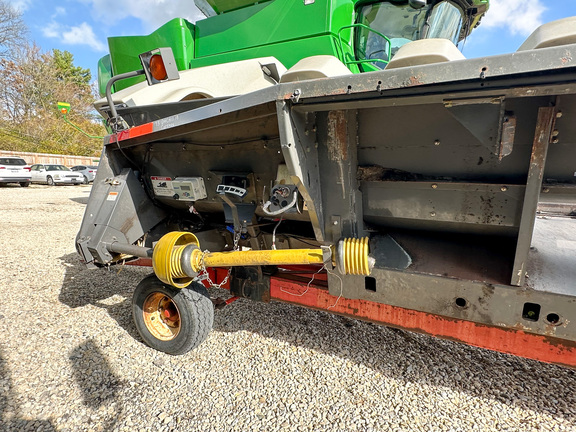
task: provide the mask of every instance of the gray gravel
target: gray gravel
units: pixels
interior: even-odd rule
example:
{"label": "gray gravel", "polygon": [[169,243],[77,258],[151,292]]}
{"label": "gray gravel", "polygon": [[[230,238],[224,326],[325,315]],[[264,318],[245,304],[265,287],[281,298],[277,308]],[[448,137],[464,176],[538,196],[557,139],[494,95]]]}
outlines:
{"label": "gray gravel", "polygon": [[106,270],[87,271],[78,261],[73,244],[91,187],[85,186],[50,187],[33,185],[26,189],[15,186],[0,187],[0,330],[4,336],[0,345],[0,429],[18,431],[232,431],[465,431],[478,430],[535,431],[576,431],[576,376],[575,371],[396,330],[279,303],[261,304],[242,299],[216,313],[214,329],[206,342],[188,355],[174,357],[152,350],[141,342],[130,317],[130,301],[133,288],[150,270],[125,266]]}

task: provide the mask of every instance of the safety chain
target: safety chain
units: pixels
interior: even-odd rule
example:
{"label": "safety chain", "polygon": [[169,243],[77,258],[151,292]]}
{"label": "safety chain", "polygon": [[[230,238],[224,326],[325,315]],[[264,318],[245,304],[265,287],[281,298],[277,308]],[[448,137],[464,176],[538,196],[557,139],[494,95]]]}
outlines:
{"label": "safety chain", "polygon": [[[220,284],[216,284],[212,281],[204,264],[204,260],[203,258],[205,254],[210,252],[207,250],[205,250],[202,256],[200,265],[201,269],[197,277],[197,281],[202,281],[206,280],[212,288],[217,288],[219,289],[227,283],[230,277],[232,268],[229,268],[227,274],[223,280]],[[233,248],[233,252],[239,250],[239,241],[241,237],[241,232],[239,231],[235,232]]]}

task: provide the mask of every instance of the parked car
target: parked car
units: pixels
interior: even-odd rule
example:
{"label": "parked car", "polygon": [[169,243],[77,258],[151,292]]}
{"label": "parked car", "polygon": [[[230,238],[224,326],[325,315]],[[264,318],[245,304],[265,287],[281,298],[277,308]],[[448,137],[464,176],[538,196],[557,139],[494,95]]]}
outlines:
{"label": "parked car", "polygon": [[52,164],[35,164],[31,166],[31,181],[34,183],[45,183],[49,185],[62,184],[80,184],[85,180],[82,174],[72,171],[64,165]]}
{"label": "parked car", "polygon": [[91,165],[79,165],[71,167],[71,170],[83,174],[84,178],[84,184],[88,184],[94,180],[97,172],[97,166]]}
{"label": "parked car", "polygon": [[28,166],[24,159],[17,157],[0,157],[0,184],[13,183],[18,183],[23,187],[29,186],[31,179],[30,166]]}

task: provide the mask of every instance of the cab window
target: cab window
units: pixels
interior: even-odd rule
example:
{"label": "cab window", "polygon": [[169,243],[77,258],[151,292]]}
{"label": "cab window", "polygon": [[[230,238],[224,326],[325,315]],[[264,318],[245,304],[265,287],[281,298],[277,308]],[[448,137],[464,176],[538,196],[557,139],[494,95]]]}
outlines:
{"label": "cab window", "polygon": [[[391,0],[376,2],[361,6],[357,10],[357,24],[361,24],[370,28],[359,27],[355,29],[354,45],[356,60],[367,60],[359,66],[365,71],[385,68],[386,64],[396,53],[401,46],[412,41],[425,38],[446,38],[457,44],[461,33],[463,18],[463,11],[453,3],[447,0],[432,3],[420,8],[413,8],[407,0]],[[377,31],[390,39],[390,58],[388,58],[388,41],[376,33]]]}

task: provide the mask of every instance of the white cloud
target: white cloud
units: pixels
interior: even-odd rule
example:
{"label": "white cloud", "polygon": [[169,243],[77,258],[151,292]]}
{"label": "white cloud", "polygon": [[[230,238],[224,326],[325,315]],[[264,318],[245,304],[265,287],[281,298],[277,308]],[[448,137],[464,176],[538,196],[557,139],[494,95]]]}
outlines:
{"label": "white cloud", "polygon": [[488,12],[484,18],[481,26],[484,28],[505,28],[513,35],[518,35],[527,36],[542,23],[542,16],[546,9],[540,0],[492,0]]}
{"label": "white cloud", "polygon": [[43,30],[44,37],[60,39],[64,44],[71,45],[87,45],[95,51],[98,52],[106,52],[108,47],[97,38],[91,26],[85,22],[84,22],[77,26],[65,26],[54,21],[46,25]]}
{"label": "white cloud", "polygon": [[57,7],[55,8],[55,12],[52,16],[52,18],[59,17],[57,16],[62,16],[66,15],[67,12],[65,8],[63,7]]}
{"label": "white cloud", "polygon": [[9,4],[16,9],[22,12],[28,10],[30,6],[31,0],[8,0],[8,4]]}
{"label": "white cloud", "polygon": [[[117,22],[128,17],[134,17],[140,19],[148,31],[152,31],[174,18],[184,18],[192,22],[204,17],[194,5],[192,0],[79,0],[83,3],[92,7],[92,14],[94,18],[100,21],[109,23],[112,21]],[[115,11],[111,15],[110,11]]]}
{"label": "white cloud", "polygon": [[42,30],[43,35],[48,38],[60,38],[61,34],[61,25],[55,22],[51,22],[46,25]]}

